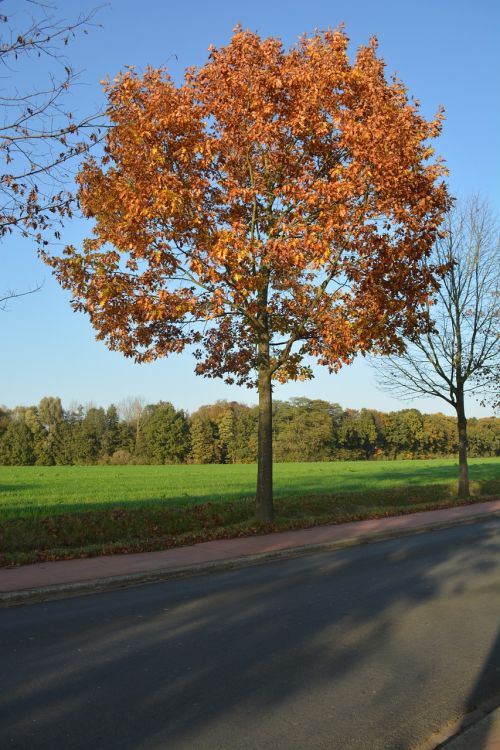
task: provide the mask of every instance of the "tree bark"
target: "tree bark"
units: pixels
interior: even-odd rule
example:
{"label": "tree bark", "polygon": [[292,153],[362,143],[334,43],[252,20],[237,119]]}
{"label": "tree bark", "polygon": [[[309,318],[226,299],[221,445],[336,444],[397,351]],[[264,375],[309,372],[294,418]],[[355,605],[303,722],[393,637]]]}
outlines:
{"label": "tree bark", "polygon": [[272,441],[272,389],[269,362],[269,341],[268,336],[263,334],[260,338],[259,347],[258,391],[259,401],[258,444],[258,466],[256,500],[256,521],[263,523],[271,523],[274,517],[272,476],[273,464]]}
{"label": "tree bark", "polygon": [[459,444],[459,470],[458,495],[461,499],[470,497],[469,478],[467,455],[468,451],[467,428],[467,420],[465,414],[464,399],[463,388],[460,388],[457,394],[456,410],[457,414],[457,424]]}

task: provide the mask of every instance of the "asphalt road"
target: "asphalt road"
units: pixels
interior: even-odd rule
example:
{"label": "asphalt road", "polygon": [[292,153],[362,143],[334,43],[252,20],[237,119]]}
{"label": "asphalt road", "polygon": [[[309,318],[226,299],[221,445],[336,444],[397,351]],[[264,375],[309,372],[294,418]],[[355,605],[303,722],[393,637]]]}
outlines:
{"label": "asphalt road", "polygon": [[500,693],[500,518],[485,522],[342,550],[215,574],[70,599],[0,610],[0,749],[19,748],[32,750],[249,749],[407,750],[447,722]]}

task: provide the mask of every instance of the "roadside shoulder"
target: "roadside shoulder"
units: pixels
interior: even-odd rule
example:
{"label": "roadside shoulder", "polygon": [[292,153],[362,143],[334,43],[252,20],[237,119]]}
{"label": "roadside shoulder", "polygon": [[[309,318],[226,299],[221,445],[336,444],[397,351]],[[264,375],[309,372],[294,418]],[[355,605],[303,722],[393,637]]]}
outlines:
{"label": "roadside shoulder", "polygon": [[98,592],[176,578],[199,575],[258,564],[295,556],[300,556],[411,535],[500,516],[500,499],[484,503],[389,517],[254,536],[205,542],[189,547],[182,547],[156,552],[108,556],[34,564],[8,569],[0,569],[0,605],[9,606],[31,602]]}

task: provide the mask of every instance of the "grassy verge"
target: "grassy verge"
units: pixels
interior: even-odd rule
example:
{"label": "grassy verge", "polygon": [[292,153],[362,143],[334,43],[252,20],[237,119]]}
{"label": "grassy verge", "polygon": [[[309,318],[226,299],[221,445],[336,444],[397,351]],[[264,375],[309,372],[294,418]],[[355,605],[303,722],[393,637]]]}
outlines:
{"label": "grassy verge", "polygon": [[[261,533],[409,513],[463,504],[454,496],[455,482],[435,483],[332,493],[278,496],[276,500],[276,520],[271,526],[256,526],[253,517],[253,501],[250,497],[212,502],[151,504],[102,508],[94,510],[22,515],[18,514],[0,521],[0,566],[10,566],[36,562],[121,553],[160,550],[214,539],[239,537]],[[469,502],[480,502],[500,496],[500,478],[472,481],[473,496]]]}

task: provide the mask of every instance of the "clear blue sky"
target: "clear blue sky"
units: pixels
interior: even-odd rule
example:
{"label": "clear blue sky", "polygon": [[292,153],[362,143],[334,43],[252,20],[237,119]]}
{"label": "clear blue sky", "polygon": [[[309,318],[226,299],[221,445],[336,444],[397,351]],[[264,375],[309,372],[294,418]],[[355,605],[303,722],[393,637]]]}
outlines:
{"label": "clear blue sky", "polygon": [[[83,71],[74,106],[82,111],[102,102],[99,80],[128,64],[138,66],[167,64],[177,79],[189,65],[201,65],[206,59],[209,44],[225,45],[237,21],[265,36],[280,36],[288,46],[303,32],[345,23],[353,51],[373,34],[379,37],[380,52],[386,60],[388,73],[396,72],[420,102],[424,114],[430,117],[441,103],[447,112],[444,132],[435,147],[449,165],[451,190],[456,196],[478,191],[500,210],[499,156],[500,110],[498,94],[500,87],[500,4],[495,0],[421,0],[417,3],[400,0],[299,0],[255,0],[251,3],[228,1],[117,0],[99,11],[98,18],[102,26],[68,47],[68,55],[74,67]],[[0,248],[0,289],[21,288],[43,281],[42,291],[12,303],[8,311],[0,313],[1,368],[0,379],[0,402],[8,406],[36,403],[45,395],[59,395],[66,406],[73,401],[106,405],[130,395],[142,395],[149,403],[164,399],[191,411],[201,404],[224,398],[256,403],[254,392],[225,385],[222,381],[201,379],[193,375],[193,360],[188,354],[146,365],[137,365],[97,343],[87,319],[72,312],[68,299],[36,256],[28,240],[4,240]],[[276,387],[275,398],[302,396],[325,399],[352,408],[371,407],[389,411],[406,405],[377,390],[373,372],[363,360],[333,376],[316,367],[316,378],[309,383],[293,383]],[[60,16],[70,19],[93,5],[79,0],[60,0]],[[77,244],[87,227],[77,223],[66,226],[62,242]],[[411,403],[424,411],[449,411],[442,401],[426,399]],[[479,416],[489,414],[470,399],[469,414]],[[1,12],[11,10],[15,2],[5,0]]]}

